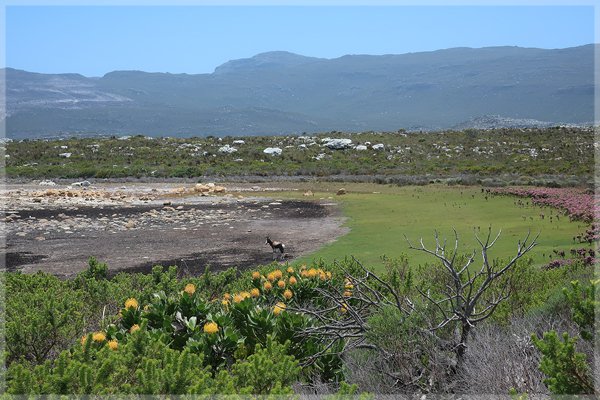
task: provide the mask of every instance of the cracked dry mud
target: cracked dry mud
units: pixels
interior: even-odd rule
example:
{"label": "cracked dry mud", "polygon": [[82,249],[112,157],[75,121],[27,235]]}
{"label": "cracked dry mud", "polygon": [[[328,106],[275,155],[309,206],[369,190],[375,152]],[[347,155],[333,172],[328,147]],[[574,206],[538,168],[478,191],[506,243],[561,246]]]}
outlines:
{"label": "cracked dry mud", "polygon": [[[177,265],[181,274],[200,274],[208,264],[213,272],[234,266],[242,269],[272,262],[271,248],[264,243],[267,235],[286,243],[286,251],[291,259],[310,253],[347,232],[335,203],[316,200],[306,201],[277,200],[254,196],[250,193],[237,192],[245,195],[174,195],[179,189],[157,184],[122,188],[107,185],[90,189],[81,195],[57,197],[39,195],[40,188],[32,185],[5,187],[2,196],[7,207],[2,225],[6,243],[4,250],[5,270],[30,273],[40,270],[68,278],[87,268],[87,261],[90,256],[107,263],[112,274],[121,271],[149,272],[153,265]],[[96,195],[103,190],[110,194]]]}

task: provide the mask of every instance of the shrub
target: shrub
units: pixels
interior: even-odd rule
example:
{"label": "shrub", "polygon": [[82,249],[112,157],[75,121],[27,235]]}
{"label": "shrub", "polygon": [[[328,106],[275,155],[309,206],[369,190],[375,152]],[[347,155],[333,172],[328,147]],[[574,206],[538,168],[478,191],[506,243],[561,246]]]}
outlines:
{"label": "shrub", "polygon": [[290,383],[298,376],[299,366],[292,356],[285,355],[285,346],[270,340],[265,348],[257,347],[254,355],[233,365],[231,371],[223,370],[214,375],[208,367],[203,367],[203,355],[193,353],[189,348],[179,351],[169,348],[162,336],[145,331],[139,331],[112,350],[107,341],[97,342],[90,339],[68,351],[63,351],[54,362],[48,361],[29,370],[25,364],[12,364],[8,371],[7,392],[11,394],[95,394],[99,395],[120,394],[194,394],[198,395],[231,394],[280,394],[291,393]]}

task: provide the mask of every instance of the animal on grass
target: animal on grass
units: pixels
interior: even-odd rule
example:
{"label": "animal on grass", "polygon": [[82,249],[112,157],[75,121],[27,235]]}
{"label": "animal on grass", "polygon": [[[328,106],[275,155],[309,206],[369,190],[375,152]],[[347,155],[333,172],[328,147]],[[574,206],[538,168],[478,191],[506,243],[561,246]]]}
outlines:
{"label": "animal on grass", "polygon": [[271,240],[267,235],[265,244],[269,244],[271,246],[273,253],[273,261],[276,257],[277,250],[278,251],[280,251],[280,257],[283,258],[284,256],[285,250],[285,246],[283,243],[276,241]]}

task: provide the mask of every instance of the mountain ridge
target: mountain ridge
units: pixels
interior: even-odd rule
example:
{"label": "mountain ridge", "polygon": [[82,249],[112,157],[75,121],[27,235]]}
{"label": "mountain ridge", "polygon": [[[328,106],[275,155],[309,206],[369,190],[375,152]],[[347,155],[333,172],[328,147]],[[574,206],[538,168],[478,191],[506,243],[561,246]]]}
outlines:
{"label": "mountain ridge", "polygon": [[75,73],[57,74],[42,74],[7,68],[0,71],[6,75],[6,108],[0,111],[6,122],[6,134],[10,137],[30,137],[72,132],[85,133],[172,135],[215,135],[281,134],[335,130],[395,130],[412,126],[428,130],[449,128],[484,116],[500,115],[507,120],[540,121],[551,124],[586,124],[593,120],[594,72],[594,50],[600,45],[590,44],[563,49],[544,49],[503,46],[476,48],[452,48],[426,52],[380,55],[347,55],[330,59],[306,56],[284,51],[264,52],[249,58],[228,61],[216,67],[213,73],[197,74],[132,71],[112,71],[101,77],[91,78]]}

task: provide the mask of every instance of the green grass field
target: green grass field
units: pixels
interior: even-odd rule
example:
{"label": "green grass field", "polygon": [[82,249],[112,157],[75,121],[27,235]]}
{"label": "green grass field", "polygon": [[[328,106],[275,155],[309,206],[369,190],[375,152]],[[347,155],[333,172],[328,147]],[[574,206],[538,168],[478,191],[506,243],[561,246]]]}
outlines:
{"label": "green grass field", "polygon": [[[516,198],[495,196],[486,197],[479,187],[451,187],[438,185],[403,187],[364,184],[342,185],[349,191],[346,195],[336,196],[335,191],[341,184],[306,184],[299,187],[300,191],[276,193],[279,197],[302,197],[302,189],[312,189],[316,198],[332,198],[341,204],[350,233],[312,254],[296,260],[295,264],[305,263],[321,258],[326,261],[341,259],[348,255],[353,255],[367,266],[376,269],[382,268],[381,255],[393,258],[405,253],[413,264],[433,262],[433,257],[419,251],[409,249],[405,236],[416,246],[423,237],[425,245],[431,248],[435,245],[434,230],[438,231],[441,237],[448,238],[449,248],[453,245],[453,227],[459,233],[461,252],[468,253],[479,248],[474,235],[484,238],[491,225],[493,236],[501,229],[502,235],[490,253],[492,258],[506,258],[515,254],[518,240],[524,238],[529,230],[535,235],[539,232],[539,245],[530,253],[535,264],[542,265],[550,261],[549,255],[554,256],[553,250],[566,250],[588,246],[573,243],[572,238],[586,229],[586,224],[579,222],[570,222],[567,216],[561,216],[559,221],[555,220],[558,210],[533,206],[521,207],[515,205]],[[546,215],[543,221],[540,216],[542,212]],[[552,223],[549,215],[554,215]]]}

